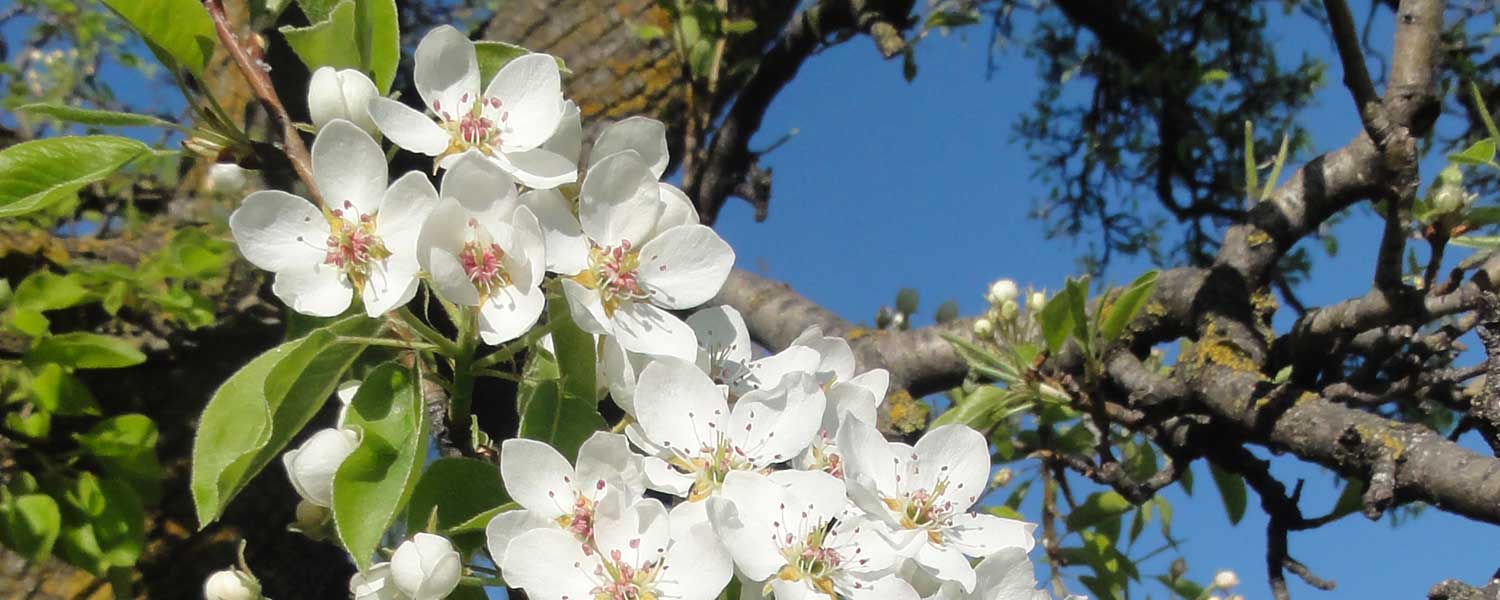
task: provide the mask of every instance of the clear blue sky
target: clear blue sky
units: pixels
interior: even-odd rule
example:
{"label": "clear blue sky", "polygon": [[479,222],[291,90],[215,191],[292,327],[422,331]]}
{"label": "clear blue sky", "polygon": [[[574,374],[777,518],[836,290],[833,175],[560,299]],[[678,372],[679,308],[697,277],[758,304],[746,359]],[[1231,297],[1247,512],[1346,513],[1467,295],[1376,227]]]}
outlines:
{"label": "clear blue sky", "polygon": [[[985,77],[987,33],[976,29],[967,36],[929,37],[918,48],[919,75],[911,85],[903,80],[899,62],[881,62],[868,39],[858,38],[811,59],[773,105],[757,140],[762,147],[795,128],[800,134],[764,159],[775,170],[769,220],[756,224],[746,203],[731,200],[717,227],[738,252],[738,266],[790,283],[797,291],[852,320],[868,321],[902,286],[920,289],[924,316],[945,299],[956,299],[966,315],[984,310],[983,289],[999,276],[1054,291],[1075,268],[1074,258],[1085,248],[1066,239],[1045,240],[1038,222],[1025,217],[1034,200],[1046,191],[1031,176],[1032,168],[1011,126],[1028,109],[1040,84],[1033,64],[1014,47],[999,56],[1000,70],[991,80]],[[1497,529],[1429,509],[1419,518],[1396,527],[1354,515],[1326,528],[1291,535],[1291,554],[1339,585],[1335,592],[1318,592],[1289,575],[1294,598],[1416,598],[1445,577],[1481,583],[1496,569],[1497,556],[1475,550],[1493,546]],[[1199,465],[1192,499],[1173,487],[1174,529],[1195,578],[1205,582],[1216,568],[1235,569],[1247,598],[1269,598],[1264,557],[1266,520],[1252,491],[1246,519],[1231,528],[1208,473]],[[1300,116],[1318,152],[1339,147],[1360,129],[1328,36],[1301,16],[1281,17],[1275,3],[1268,3],[1283,65],[1306,52],[1331,65],[1316,107]],[[1379,227],[1364,209],[1335,229],[1342,251],[1332,260],[1319,250],[1309,283],[1300,288],[1302,300],[1314,306],[1365,292],[1373,270]],[[1274,460],[1276,474],[1289,485],[1304,477],[1303,511],[1314,516],[1332,507],[1339,492],[1330,473],[1283,456]],[[1118,261],[1105,274],[1114,283],[1129,281],[1147,265]],[[1167,597],[1164,588],[1149,580],[1133,597]],[[1378,47],[1388,47],[1390,24],[1383,21],[1372,36]],[[1147,563],[1143,576],[1164,572],[1170,555]],[[1137,553],[1156,547],[1160,540],[1143,537]],[[1441,166],[1423,163],[1424,183]],[[1311,156],[1305,153],[1293,158],[1287,172]],[[1292,315],[1284,310],[1277,323],[1284,330]],[[1025,516],[1040,518],[1034,502]]]}

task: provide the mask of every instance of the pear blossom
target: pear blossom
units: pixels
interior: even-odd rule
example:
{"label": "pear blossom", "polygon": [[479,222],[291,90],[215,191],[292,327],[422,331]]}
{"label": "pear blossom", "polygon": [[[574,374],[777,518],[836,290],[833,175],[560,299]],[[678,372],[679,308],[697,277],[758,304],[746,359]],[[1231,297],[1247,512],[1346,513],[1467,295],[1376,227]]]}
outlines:
{"label": "pear blossom", "polygon": [[657,182],[637,151],[629,150],[607,156],[590,168],[580,190],[579,211],[581,228],[588,245],[588,266],[561,281],[573,318],[584,331],[616,337],[626,350],[694,360],[697,348],[691,328],[666,310],[690,309],[709,300],[723,284],[734,261],[734,252],[710,227],[694,224],[680,224],[663,229],[659,227],[664,208]]}
{"label": "pear blossom", "polygon": [[335,316],[347,309],[355,292],[361,295],[367,315],[375,318],[411,299],[416,293],[418,265],[415,249],[418,230],[436,202],[437,193],[424,175],[411,171],[387,187],[387,164],[379,145],[350,121],[335,118],[318,133],[311,150],[312,174],[328,206],[322,210],[301,197],[281,191],[265,190],[252,193],[229,218],[230,229],[243,255],[254,265],[275,273],[273,292],[296,312],[319,317]]}
{"label": "pear blossom", "polygon": [[709,520],[731,554],[742,576],[769,590],[779,600],[802,600],[846,598],[856,600],[868,598],[917,600],[918,596],[909,584],[893,576],[899,557],[873,525],[861,517],[846,514],[845,483],[825,473],[813,471],[778,471],[768,476],[753,472],[739,471],[726,475],[721,493],[708,501]]}
{"label": "pear blossom", "polygon": [[380,96],[374,83],[363,73],[354,69],[337,69],[325,66],[314,70],[309,83],[307,99],[310,117],[314,126],[320,129],[334,119],[344,119],[352,122],[373,137],[379,137],[379,130],[366,109],[371,100]]}
{"label": "pear blossom", "polygon": [[540,528],[529,531],[514,539],[513,546],[527,550],[507,553],[501,566],[504,579],[538,600],[710,600],[718,595],[732,575],[732,562],[707,522],[677,528],[659,500],[645,499],[596,514],[593,541],[583,543],[575,536],[558,528]]}
{"label": "pear blossom", "polygon": [[843,477],[843,460],[836,444],[838,431],[846,416],[867,424],[876,424],[879,409],[889,388],[890,374],[884,369],[872,369],[844,381],[835,381],[828,389],[826,406],[817,436],[801,460],[801,468],[823,470],[838,477]]}
{"label": "pear blossom", "polygon": [[211,191],[227,195],[236,193],[242,190],[247,183],[247,170],[235,164],[229,163],[216,163],[208,168],[208,183],[207,188]]}
{"label": "pear blossom", "polygon": [[[929,596],[927,600],[1050,600],[1050,595],[1044,590],[1038,589],[1033,566],[1024,549],[1013,547],[1003,549],[981,560],[974,568],[976,582],[972,592],[966,594],[957,583],[945,582],[936,594]],[[1077,596],[1068,596],[1069,600],[1084,600]]]}
{"label": "pear blossom", "polygon": [[522,509],[502,513],[493,518],[486,528],[487,544],[492,559],[498,564],[503,564],[508,546],[514,538],[531,529],[550,527],[570,532],[581,541],[589,540],[593,531],[595,513],[608,496],[617,496],[634,501],[645,489],[640,457],[632,453],[624,436],[607,432],[596,432],[579,449],[576,468],[548,444],[521,438],[506,440],[501,447],[501,475],[507,490]]}
{"label": "pear blossom", "polygon": [[208,600],[258,600],[262,597],[260,593],[260,587],[253,577],[234,569],[216,571],[204,583],[204,597]]}
{"label": "pear blossom", "polygon": [[404,594],[397,588],[391,578],[390,563],[384,562],[375,564],[368,570],[364,572],[357,572],[350,578],[350,593],[354,600],[408,600]]}
{"label": "pear blossom", "polygon": [[360,436],[353,430],[328,428],[316,432],[296,449],[287,451],[282,458],[290,480],[297,493],[309,503],[326,508],[331,507],[333,478],[339,466],[359,446]]}
{"label": "pear blossom", "polygon": [[886,441],[872,424],[847,417],[839,428],[837,444],[842,453],[845,479],[851,500],[867,514],[885,525],[884,531],[895,548],[935,578],[958,583],[965,592],[973,592],[976,583],[974,570],[966,557],[982,557],[1013,546],[1029,551],[1034,543],[1031,532],[1036,525],[968,511],[978,499],[990,477],[990,454],[983,436],[965,425],[948,425],[929,430],[914,446]]}
{"label": "pear blossom", "polygon": [[463,154],[472,153],[490,160],[531,188],[550,188],[577,181],[576,159],[544,147],[563,123],[567,108],[561,93],[561,76],[554,57],[542,54],[528,54],[508,61],[482,91],[475,44],[456,28],[446,25],[431,30],[419,43],[414,56],[414,84],[420,96],[437,121],[397,101],[376,96],[368,102],[368,114],[386,136],[403,149],[437,158],[439,168],[448,168]]}
{"label": "pear blossom", "polygon": [[[716,306],[697,311],[686,319],[686,323],[692,330],[697,343],[696,364],[717,384],[728,385],[731,399],[746,390],[744,380],[751,363],[751,342],[742,318],[734,308],[727,306]],[[633,399],[639,371],[653,360],[654,356],[627,350],[614,337],[604,337],[599,362],[612,399],[628,414],[634,415]]]}
{"label": "pear blossom", "polygon": [[461,158],[442,178],[441,200],[419,232],[415,251],[420,265],[429,274],[433,290],[443,299],[464,306],[478,306],[480,336],[486,344],[500,344],[520,336],[537,322],[545,306],[545,294],[540,288],[544,274],[545,250],[541,228],[531,210],[518,204],[514,181],[506,173],[484,159],[470,155]]}
{"label": "pear blossom", "polygon": [[740,470],[764,470],[797,457],[811,442],[826,402],[822,392],[807,374],[793,374],[774,389],[753,391],[739,398],[731,410],[725,392],[695,365],[668,356],[652,362],[642,371],[635,399],[637,424],[626,431],[636,446],[648,454],[643,463],[649,488],[699,501],[716,492],[729,472]]}
{"label": "pear blossom", "polygon": [[440,600],[447,597],[457,586],[462,574],[462,559],[449,541],[442,536],[426,533],[418,533],[413,538],[402,543],[393,554],[389,563],[389,582],[406,598],[413,600]]}

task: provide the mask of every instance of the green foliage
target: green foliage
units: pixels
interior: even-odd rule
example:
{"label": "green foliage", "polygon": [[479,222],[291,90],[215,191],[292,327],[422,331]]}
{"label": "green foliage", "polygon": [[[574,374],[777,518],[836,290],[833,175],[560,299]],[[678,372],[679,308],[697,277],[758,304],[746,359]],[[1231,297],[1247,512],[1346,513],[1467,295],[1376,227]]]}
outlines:
{"label": "green foliage", "polygon": [[193,449],[191,489],[201,528],[217,519],[228,502],[258,473],[280,453],[293,436],[304,427],[333,392],[344,373],[365,348],[362,344],[336,342],[339,335],[359,336],[372,334],[380,324],[361,315],[348,318],[316,330],[304,338],[281,344],[256,358],[225,381],[211,397],[201,417]]}
{"label": "green foliage", "polygon": [[93,109],[49,103],[33,103],[20,106],[16,109],[18,112],[43,116],[69,123],[107,127],[143,127],[180,128],[177,124],[154,116],[133,113]]}
{"label": "green foliage", "polygon": [[136,30],[161,61],[170,68],[181,67],[201,78],[216,45],[217,38],[212,21],[199,0],[154,0],[147,2],[136,0],[101,0]]}
{"label": "green foliage", "polygon": [[299,3],[313,24],[306,27],[285,26],[279,30],[304,64],[311,70],[326,66],[342,69],[354,69],[366,73],[383,93],[390,90],[400,60],[399,25],[394,0],[341,0],[335,4],[328,0],[310,0]]}
{"label": "green foliage", "polygon": [[[512,60],[532,52],[524,47],[500,41],[482,40],[474,42],[482,85],[487,84],[504,66]],[[560,70],[564,74],[571,73],[563,59],[559,57],[554,57]]]}
{"label": "green foliage", "polygon": [[147,152],[149,148],[143,143],[132,139],[110,136],[87,136],[40,139],[22,143],[0,150],[0,217],[13,217],[35,212],[72,197],[84,186],[104,178]]}
{"label": "green foliage", "polygon": [[1112,342],[1119,338],[1129,324],[1145,306],[1155,286],[1158,272],[1153,270],[1142,274],[1133,282],[1122,290],[1103,309],[1104,315],[1099,333],[1105,342]]}
{"label": "green foliage", "polygon": [[430,519],[437,529],[450,537],[458,547],[471,550],[484,545],[483,531],[489,520],[504,509],[512,507],[495,465],[484,461],[465,458],[443,458],[431,463],[419,480],[407,506],[406,519],[409,528],[424,526]]}
{"label": "green foliage", "polygon": [[0,490],[0,543],[18,552],[30,561],[39,561],[50,554],[59,534],[61,526],[61,516],[56,501],[48,495],[34,493],[12,496],[8,491]]}
{"label": "green foliage", "polygon": [[[597,409],[595,382],[595,361],[593,336],[581,330],[573,323],[566,303],[561,301],[548,302],[548,318],[551,323],[558,379],[533,380],[534,373],[529,373],[520,393],[525,395],[517,400],[521,411],[520,436],[548,443],[570,460],[575,459],[579,446],[594,432],[604,428],[606,424]],[[542,355],[543,351],[537,350],[535,355]]]}
{"label": "green foliage", "polygon": [[427,429],[424,406],[418,379],[411,371],[393,362],[381,365],[364,378],[347,414],[345,426],[360,432],[360,445],[340,465],[333,479],[333,517],[340,540],[362,571],[369,569],[381,537],[397,516],[417,485],[427,447]]}
{"label": "green foliage", "polygon": [[33,364],[46,363],[55,363],[76,369],[97,369],[120,368],[137,365],[145,361],[145,355],[127,342],[119,338],[84,332],[73,332],[40,338],[24,358]]}
{"label": "green foliage", "polygon": [[1240,475],[1223,470],[1216,466],[1210,465],[1213,478],[1216,486],[1220,493],[1228,517],[1231,524],[1238,524],[1245,514],[1248,499],[1245,481]]}

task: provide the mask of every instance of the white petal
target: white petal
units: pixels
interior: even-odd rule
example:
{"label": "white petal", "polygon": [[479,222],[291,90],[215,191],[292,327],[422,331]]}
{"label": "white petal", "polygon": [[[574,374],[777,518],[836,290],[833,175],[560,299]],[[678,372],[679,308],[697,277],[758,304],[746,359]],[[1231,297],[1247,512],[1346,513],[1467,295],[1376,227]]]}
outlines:
{"label": "white petal", "polygon": [[523,552],[508,552],[501,566],[503,577],[509,585],[524,589],[529,597],[539,600],[580,600],[591,598],[594,585],[593,570],[599,563],[597,556],[585,554],[583,545],[571,534],[555,528],[544,528],[530,531],[514,539],[510,545],[527,549]]}
{"label": "white petal", "polygon": [[410,540],[400,545],[392,556],[390,564],[391,579],[400,590],[414,600],[437,600],[443,598],[455,588],[460,577],[462,567],[457,553],[450,542],[444,537],[426,533],[418,533]]}
{"label": "white petal", "polygon": [[461,110],[460,99],[466,94],[472,102],[476,100],[480,87],[477,57],[473,44],[462,32],[448,24],[433,29],[420,40],[414,56],[414,84],[425,103],[439,113],[444,110],[452,112]]}
{"label": "white petal", "polygon": [[326,204],[332,210],[352,210],[359,214],[375,214],[386,190],[388,179],[385,156],[377,142],[352,122],[340,119],[332,121],[320,130],[311,148],[312,173]]}
{"label": "white petal", "polygon": [[611,320],[613,333],[627,350],[661,356],[669,356],[687,360],[696,359],[697,344],[691,328],[674,315],[647,303],[626,301],[621,303],[615,310]]}
{"label": "white petal", "polygon": [[809,347],[819,352],[822,360],[817,370],[822,373],[831,373],[834,380],[843,381],[852,378],[856,367],[856,363],[852,350],[847,341],[842,338],[834,336],[824,336],[820,327],[814,326],[809,328],[797,337],[791,344]]}
{"label": "white petal", "polygon": [[973,569],[964,554],[955,548],[938,546],[928,542],[921,544],[913,558],[926,572],[941,580],[957,582],[967,593],[974,590],[976,577]]}
{"label": "white petal", "polygon": [[502,148],[508,152],[533,149],[544,143],[557,129],[563,115],[564,105],[561,90],[561,76],[555,58],[544,54],[529,54],[511,60],[502,67],[485,91],[485,97],[501,99],[501,109],[507,113],[506,128],[502,137]]}
{"label": "white petal", "polygon": [[877,400],[877,405],[882,403],[889,391],[890,373],[885,369],[877,368],[860,374],[850,379],[848,383],[862,387],[870,391]]}
{"label": "white petal", "polygon": [[793,345],[778,353],[749,362],[747,375],[742,383],[748,389],[770,388],[780,384],[787,375],[795,373],[815,374],[820,358],[817,352],[807,347]]}
{"label": "white petal", "polygon": [[782,507],[791,499],[795,510],[795,501],[786,490],[758,473],[734,471],[726,475],[723,485],[717,495],[707,499],[709,520],[743,576],[758,581],[762,581],[775,575],[787,562],[774,538],[782,528],[777,526],[785,517]]}
{"label": "white petal", "polygon": [[487,226],[493,223],[509,221],[519,203],[515,180],[503,170],[478,152],[470,151],[462,154],[458,160],[445,172],[441,182],[441,198],[455,200],[473,217]]}
{"label": "white petal", "polygon": [[469,279],[458,257],[462,249],[469,216],[458,202],[450,198],[442,200],[428,217],[417,238],[417,255],[420,265],[429,274],[432,290],[447,301],[466,306],[479,305],[480,295],[478,290]]}
{"label": "white petal", "polygon": [[636,414],[642,430],[650,441],[671,451],[696,452],[705,440],[717,439],[717,429],[728,411],[727,400],[714,383],[693,364],[678,359],[662,358],[647,366],[641,373],[635,398]]}
{"label": "white petal", "polygon": [[321,212],[305,199],[282,191],[266,190],[253,193],[246,197],[240,207],[231,214],[229,220],[230,229],[241,252],[248,261],[260,268],[274,272],[290,269],[305,269],[322,262],[326,255],[326,243],[330,233],[327,221]]}
{"label": "white petal", "polygon": [[637,153],[627,151],[614,154],[600,161],[588,171],[580,191],[579,216],[583,231],[598,245],[606,247],[619,246],[622,241],[628,241],[636,247],[653,231],[663,207],[659,200],[659,188],[656,181]]}
{"label": "white petal", "polygon": [[656,560],[666,552],[671,542],[671,526],[667,511],[660,502],[654,499],[640,499],[620,510],[609,507],[620,505],[608,503],[595,513],[594,540],[602,556],[611,556],[618,551],[624,564],[637,567]]}
{"label": "white petal", "polygon": [[538,320],[545,307],[545,293],[538,287],[521,288],[514,286],[504,286],[496,291],[488,300],[480,306],[480,334],[485,344],[498,345],[517,338],[530,329]]}
{"label": "white petal", "polygon": [[295,311],[309,316],[324,317],[336,316],[348,309],[353,296],[353,289],[341,273],[330,265],[316,264],[308,268],[289,269],[277,272],[272,288],[273,293]]}
{"label": "white petal", "polygon": [[976,578],[976,592],[981,595],[977,600],[999,600],[1041,598],[1046,598],[1044,593],[1039,594],[1033,566],[1027,555],[1027,551],[1016,548],[1008,548],[997,552],[981,561],[975,566]]}
{"label": "white petal", "polygon": [[513,175],[523,184],[534,189],[549,189],[577,181],[578,172],[576,162],[564,155],[542,148],[529,149],[496,154],[493,159],[497,165]]}
{"label": "white petal", "polygon": [[798,508],[808,507],[807,522],[818,522],[829,521],[841,514],[847,506],[847,495],[844,481],[822,471],[783,470],[771,473],[768,479],[787,490],[799,500]]}
{"label": "white petal", "polygon": [[946,543],[973,557],[983,557],[1007,548],[1020,548],[1029,553],[1035,543],[1033,533],[1037,524],[985,514],[964,513],[953,517],[951,524],[944,528],[943,532]]}
{"label": "white petal", "polygon": [[323,507],[331,507],[334,474],[340,465],[358,447],[358,436],[351,431],[331,428],[317,431],[296,449],[285,453],[282,458],[290,480],[301,497],[311,503]]}
{"label": "white petal", "polygon": [[546,269],[552,272],[572,276],[588,267],[588,244],[577,218],[573,213],[571,202],[555,189],[529,191],[521,195],[520,202],[534,213],[542,227],[546,249]]}
{"label": "white petal", "polygon": [[707,523],[700,523],[675,536],[664,563],[664,576],[658,585],[658,590],[666,597],[678,598],[682,600],[712,600],[722,591],[733,574],[731,560]]}
{"label": "white petal", "polygon": [[635,150],[650,169],[654,177],[659,179],[665,171],[669,161],[666,128],[662,122],[647,117],[635,116],[620,121],[608,127],[600,134],[591,151],[589,167],[591,167],[605,157],[618,152],[628,150]]}
{"label": "white petal", "polygon": [[308,85],[308,95],[307,100],[310,118],[315,128],[319,128],[335,118],[349,119],[346,101],[335,68],[326,66],[317,69],[313,72]]}
{"label": "white petal", "polygon": [[580,116],[580,110],[572,100],[565,100],[562,117],[557,129],[541,148],[560,155],[576,163],[581,154],[583,133]]}
{"label": "white petal", "polygon": [[495,565],[504,564],[507,549],[513,540],[523,534],[534,529],[555,527],[554,523],[540,517],[528,510],[523,509],[504,512],[495,516],[486,526],[486,547]]}
{"label": "white petal", "polygon": [[814,591],[807,583],[800,581],[789,581],[778,578],[770,581],[775,600],[836,600],[822,593]]}
{"label": "white petal", "polygon": [[685,309],[695,307],[711,299],[722,287],[734,263],[734,252],[722,238],[709,227],[701,225],[672,227],[641,247],[639,277],[642,285],[651,295],[652,303],[671,309]]}
{"label": "white petal", "polygon": [[438,195],[427,176],[412,170],[396,180],[385,192],[380,211],[376,217],[377,233],[386,247],[394,256],[406,256],[416,263],[417,238],[426,219],[438,205]]}
{"label": "white petal", "polygon": [[395,308],[406,305],[414,298],[418,287],[418,268],[413,257],[409,256],[398,258],[393,256],[386,260],[384,268],[371,274],[363,289],[362,297],[366,314],[372,318],[379,318]]}
{"label": "white petal", "polygon": [[602,342],[599,360],[606,380],[611,398],[628,414],[634,415],[633,400],[638,372],[629,352],[624,349],[614,336],[605,336]]}
{"label": "white petal", "polygon": [[522,206],[516,208],[509,221],[512,225],[512,235],[510,243],[502,247],[506,254],[504,258],[507,271],[515,285],[525,288],[539,286],[545,273],[545,255],[546,249],[543,232],[537,219],[528,207]]}
{"label": "white petal", "polygon": [[727,432],[736,447],[745,451],[747,459],[758,466],[764,466],[789,460],[801,453],[809,446],[817,435],[826,401],[823,393],[812,376],[800,374],[789,376],[779,387],[769,390],[754,390],[741,397],[733,407]]}
{"label": "white petal", "polygon": [[827,392],[827,405],[822,422],[822,431],[832,434],[837,431],[839,424],[846,415],[871,424],[877,422],[879,402],[869,389],[852,383],[840,382],[833,385]]}
{"label": "white petal", "polygon": [[662,459],[652,456],[643,457],[643,468],[649,488],[664,493],[680,497],[688,496],[695,479],[678,471]]}
{"label": "white petal", "polygon": [[879,494],[888,497],[897,497],[900,487],[896,480],[900,461],[892,450],[891,446],[881,435],[874,425],[852,419],[845,419],[838,429],[837,443],[844,461],[846,482],[859,482],[868,485]]}
{"label": "white petal", "polygon": [[600,297],[597,291],[586,287],[571,279],[561,279],[564,294],[569,306],[570,314],[577,325],[585,331],[596,334],[607,335],[613,333],[612,320],[607,316]]}
{"label": "white petal", "polygon": [[628,497],[637,497],[643,492],[645,480],[640,456],[632,453],[624,435],[607,432],[596,432],[580,446],[577,461],[577,477],[584,490],[597,489],[598,482],[604,481],[608,487],[612,483],[623,487],[617,490],[607,490],[621,493]]}
{"label": "white petal", "polygon": [[692,202],[681,189],[669,183],[662,182],[658,184],[660,200],[663,205],[663,212],[657,224],[656,229],[657,234],[673,227],[681,225],[696,225],[700,223],[699,216]]}
{"label": "white petal", "polygon": [[965,425],[954,424],[942,426],[927,432],[914,447],[919,475],[916,484],[924,489],[933,489],[940,479],[947,479],[945,497],[954,502],[954,510],[964,510],[973,505],[989,481],[991,462],[987,444],[983,435]]}
{"label": "white petal", "polygon": [[[889,576],[865,583],[858,590],[851,590],[850,600],[920,600],[921,598],[911,584],[895,576]],[[1013,600],[1007,597],[1003,600]]]}
{"label": "white petal", "polygon": [[740,313],[729,305],[720,305],[699,310],[686,319],[686,323],[693,329],[700,347],[716,355],[721,360],[739,364],[747,363],[752,358],[752,346],[747,328]]}
{"label": "white petal", "polygon": [[576,495],[573,487],[574,469],[563,456],[550,446],[538,441],[520,438],[515,438],[504,441],[501,448],[501,476],[507,491],[516,502],[542,518],[548,519],[572,513]]}
{"label": "white petal", "polygon": [[368,115],[383,134],[398,146],[409,151],[430,156],[436,156],[444,152],[449,146],[452,140],[452,136],[428,116],[397,101],[381,97],[370,99],[366,107]]}
{"label": "white petal", "polygon": [[350,592],[354,600],[405,600],[402,594],[390,579],[390,568],[389,563],[376,563],[367,572],[354,574],[350,580]]}

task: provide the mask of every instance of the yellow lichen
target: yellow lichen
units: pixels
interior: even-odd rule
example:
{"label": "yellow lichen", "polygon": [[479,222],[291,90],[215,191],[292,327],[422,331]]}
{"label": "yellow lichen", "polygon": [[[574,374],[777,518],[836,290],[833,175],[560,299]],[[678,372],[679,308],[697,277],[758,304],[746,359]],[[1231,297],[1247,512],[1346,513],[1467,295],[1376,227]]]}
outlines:
{"label": "yellow lichen", "polygon": [[917,431],[927,424],[928,406],[914,399],[909,392],[903,389],[898,389],[893,391],[887,396],[881,425],[885,429],[902,434],[907,434]]}
{"label": "yellow lichen", "polygon": [[1193,367],[1200,368],[1212,364],[1243,372],[1252,372],[1258,370],[1258,366],[1243,349],[1231,341],[1220,331],[1216,322],[1210,319],[1194,348]]}
{"label": "yellow lichen", "polygon": [[1271,242],[1272,240],[1271,236],[1264,231],[1258,229],[1247,235],[1246,242],[1252,247],[1259,246]]}

